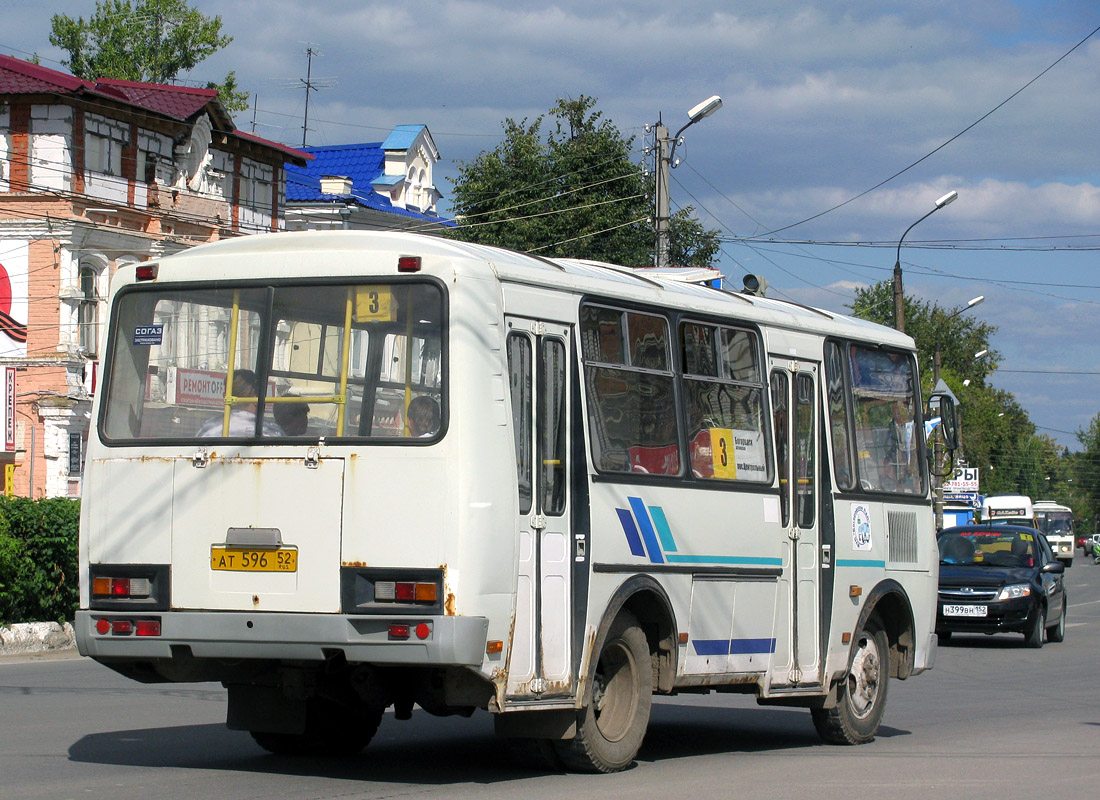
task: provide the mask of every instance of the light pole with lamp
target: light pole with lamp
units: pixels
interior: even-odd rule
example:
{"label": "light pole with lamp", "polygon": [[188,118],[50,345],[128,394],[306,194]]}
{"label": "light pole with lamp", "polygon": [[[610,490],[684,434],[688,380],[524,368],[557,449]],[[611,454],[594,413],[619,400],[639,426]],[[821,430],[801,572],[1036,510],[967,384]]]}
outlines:
{"label": "light pole with lamp", "polygon": [[905,236],[918,224],[935,212],[954,201],[958,196],[958,192],[953,190],[935,201],[934,208],[910,225],[902,235],[898,242],[896,260],[893,274],[894,328],[903,334],[905,330],[903,290],[902,285],[902,271],[900,263],[900,250]]}
{"label": "light pole with lamp", "polygon": [[[933,381],[934,391],[938,391],[941,378],[942,357],[941,352],[941,332],[946,323],[963,312],[980,305],[985,299],[984,295],[979,295],[945,316],[941,325],[937,327],[933,364]],[[933,460],[934,468],[932,472],[935,490],[935,523],[937,532],[943,528],[943,478],[951,474],[951,469],[946,469],[942,475],[937,472],[939,461],[939,440],[938,436],[933,445]],[[986,355],[989,350],[982,350],[975,354],[975,358]],[[900,275],[900,267],[896,272]]]}
{"label": "light pole with lamp", "polygon": [[669,199],[670,169],[674,166],[673,156],[682,133],[691,125],[713,114],[722,107],[722,100],[718,95],[714,95],[688,111],[689,121],[679,129],[673,137],[668,137],[668,129],[660,120],[655,127],[656,155],[655,227],[656,234],[655,249],[655,266],[660,267],[668,266],[669,256],[669,224],[670,220]]}

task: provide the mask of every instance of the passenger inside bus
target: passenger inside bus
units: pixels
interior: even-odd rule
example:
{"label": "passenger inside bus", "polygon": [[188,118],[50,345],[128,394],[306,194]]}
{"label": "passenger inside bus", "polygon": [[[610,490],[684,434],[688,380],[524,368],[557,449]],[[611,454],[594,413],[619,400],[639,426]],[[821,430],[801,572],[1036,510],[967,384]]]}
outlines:
{"label": "passenger inside bus", "polygon": [[408,427],[411,437],[426,437],[434,435],[439,429],[441,418],[439,406],[434,399],[426,395],[422,395],[412,399],[409,404],[407,412]]}
{"label": "passenger inside bus", "polygon": [[[234,403],[229,417],[228,436],[254,436],[255,430],[257,403]],[[257,389],[258,383],[256,374],[250,370],[235,370],[233,379],[231,396],[238,398],[246,398],[257,397]],[[195,434],[200,437],[214,437],[223,435],[224,415],[219,414],[206,420]],[[265,419],[262,424],[262,436],[284,436],[282,428],[273,421]]]}
{"label": "passenger inside bus", "polygon": [[306,403],[295,402],[291,403],[273,403],[273,414],[277,423],[288,436],[299,436],[307,434],[309,422],[309,407]]}

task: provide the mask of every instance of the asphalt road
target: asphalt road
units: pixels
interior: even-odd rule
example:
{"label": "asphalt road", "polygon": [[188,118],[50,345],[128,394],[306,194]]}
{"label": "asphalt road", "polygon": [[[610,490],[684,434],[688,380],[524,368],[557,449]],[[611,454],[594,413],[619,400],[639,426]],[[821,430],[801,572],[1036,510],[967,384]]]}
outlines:
{"label": "asphalt road", "polygon": [[509,758],[487,715],[439,719],[418,711],[409,723],[387,718],[374,742],[356,759],[283,759],[263,753],[247,735],[224,728],[225,692],[216,684],[147,686],[127,681],[97,664],[74,656],[0,658],[0,798],[7,800],[86,798],[179,800],[269,798],[301,799],[409,797],[546,798],[670,797],[688,793],[696,797],[843,798],[853,797],[1007,799],[1036,795],[1071,800],[1097,797],[1100,780],[1100,708],[1096,679],[1100,656],[1100,569],[1081,558],[1067,573],[1071,605],[1066,641],[1036,650],[1025,649],[1022,636],[957,637],[940,649],[936,670],[904,682],[892,681],[884,724],[875,742],[859,747],[830,747],[819,742],[805,710],[763,708],[743,696],[678,697],[659,700],[636,768],[611,776],[568,775],[536,770]]}

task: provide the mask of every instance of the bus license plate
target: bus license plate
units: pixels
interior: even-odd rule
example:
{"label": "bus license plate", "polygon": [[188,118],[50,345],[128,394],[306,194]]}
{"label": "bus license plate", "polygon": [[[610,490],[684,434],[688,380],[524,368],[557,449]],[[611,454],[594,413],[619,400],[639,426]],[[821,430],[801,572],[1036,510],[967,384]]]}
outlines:
{"label": "bus license plate", "polygon": [[233,548],[222,546],[211,546],[211,569],[217,571],[280,572],[297,572],[297,548],[261,549]]}
{"label": "bus license plate", "polygon": [[943,616],[966,617],[987,617],[989,608],[985,605],[943,605]]}

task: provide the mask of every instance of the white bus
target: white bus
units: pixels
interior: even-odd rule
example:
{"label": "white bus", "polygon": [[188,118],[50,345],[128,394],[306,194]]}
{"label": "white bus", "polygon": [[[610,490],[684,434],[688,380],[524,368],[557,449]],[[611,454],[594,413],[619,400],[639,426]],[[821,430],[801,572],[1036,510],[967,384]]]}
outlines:
{"label": "white bus", "polygon": [[986,496],[982,503],[982,522],[992,524],[1009,524],[1035,527],[1035,518],[1031,498],[1025,495],[1009,493],[999,493]]}
{"label": "white bus", "polygon": [[[435,715],[492,712],[499,735],[528,739],[572,770],[613,771],[629,766],[645,735],[653,694],[745,692],[765,703],[808,707],[823,739],[841,743],[869,742],[881,721],[890,677],[904,679],[932,667],[938,566],[919,385],[912,339],[881,326],[781,301],[701,286],[600,263],[542,258],[406,233],[309,232],[243,237],[120,269],[112,287],[106,357],[88,450],[81,524],[81,601],[76,623],[80,652],[138,681],[222,681],[228,688],[228,724],[274,752],[356,753],[369,742],[387,708],[407,720],[415,705]],[[307,407],[300,427],[287,419]]]}
{"label": "white bus", "polygon": [[1033,512],[1035,520],[1035,527],[1044,533],[1055,554],[1067,567],[1072,566],[1076,545],[1073,513],[1071,508],[1051,501],[1040,500],[1033,503]]}

